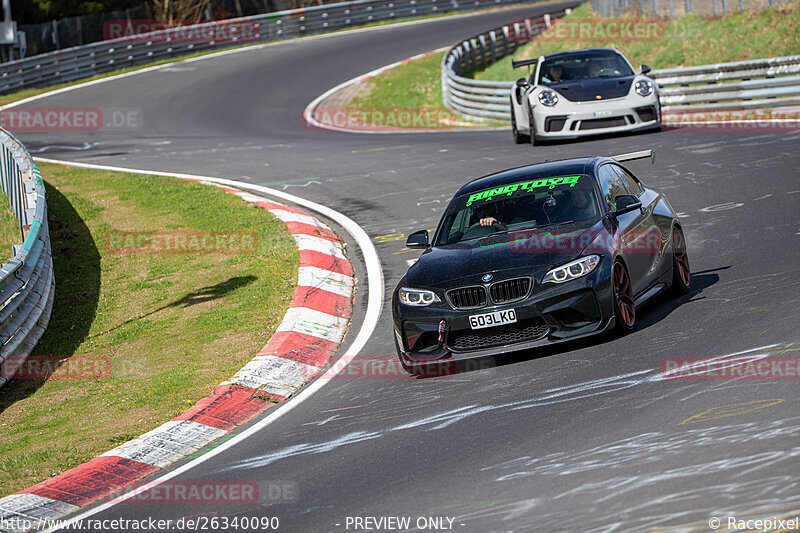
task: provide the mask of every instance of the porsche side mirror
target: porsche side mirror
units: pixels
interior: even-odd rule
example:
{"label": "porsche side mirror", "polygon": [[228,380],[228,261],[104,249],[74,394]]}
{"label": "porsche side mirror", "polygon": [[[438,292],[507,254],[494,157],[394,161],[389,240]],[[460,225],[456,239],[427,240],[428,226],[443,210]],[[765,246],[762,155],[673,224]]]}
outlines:
{"label": "porsche side mirror", "polygon": [[413,249],[421,249],[429,247],[429,239],[427,230],[421,230],[408,235],[406,243],[406,247]]}
{"label": "porsche side mirror", "polygon": [[615,210],[611,213],[615,218],[623,214],[642,208],[642,202],[634,195],[629,195],[618,195],[615,199]]}
{"label": "porsche side mirror", "polygon": [[648,74],[652,69],[648,65],[644,64],[643,63],[640,67],[641,74],[644,75]]}
{"label": "porsche side mirror", "polygon": [[519,78],[516,82],[516,86],[522,88],[529,86],[529,81],[525,78]]}

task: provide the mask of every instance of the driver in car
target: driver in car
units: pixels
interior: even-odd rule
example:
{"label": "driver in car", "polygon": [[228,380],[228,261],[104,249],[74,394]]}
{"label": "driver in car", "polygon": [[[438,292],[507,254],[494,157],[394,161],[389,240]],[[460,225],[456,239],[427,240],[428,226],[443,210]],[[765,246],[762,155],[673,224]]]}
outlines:
{"label": "driver in car", "polygon": [[478,208],[474,216],[478,221],[481,226],[487,226],[498,225],[505,228],[505,224],[496,218],[497,215],[495,206],[492,204],[487,205],[484,205]]}

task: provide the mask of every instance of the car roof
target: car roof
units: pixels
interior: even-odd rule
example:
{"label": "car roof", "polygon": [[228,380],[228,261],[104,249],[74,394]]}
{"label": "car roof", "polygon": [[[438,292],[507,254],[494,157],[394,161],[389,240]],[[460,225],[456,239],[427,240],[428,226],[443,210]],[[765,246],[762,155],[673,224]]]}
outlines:
{"label": "car roof", "polygon": [[622,55],[618,50],[611,48],[585,48],[585,49],[562,51],[556,52],[542,56],[545,60],[567,56],[575,54],[578,54],[590,52],[611,52],[616,53]]}
{"label": "car roof", "polygon": [[585,174],[594,175],[594,170],[600,163],[613,160],[606,157],[594,156],[536,163],[505,170],[474,179],[462,187],[454,196],[458,196],[522,181],[575,174]]}

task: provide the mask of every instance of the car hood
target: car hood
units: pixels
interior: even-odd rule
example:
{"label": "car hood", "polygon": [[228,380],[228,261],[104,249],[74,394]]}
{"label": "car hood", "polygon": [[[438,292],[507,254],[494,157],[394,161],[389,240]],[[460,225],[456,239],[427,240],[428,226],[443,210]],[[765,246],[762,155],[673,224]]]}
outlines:
{"label": "car hood", "polygon": [[574,101],[593,101],[624,97],[629,93],[634,76],[629,76],[625,77],[601,78],[569,81],[552,84],[548,87],[556,91],[567,100]]}
{"label": "car hood", "polygon": [[532,275],[540,281],[548,270],[581,256],[586,247],[602,229],[601,223],[587,229],[578,229],[570,227],[520,231],[492,236],[465,243],[430,248],[421,255],[417,263],[410,267],[406,275],[406,286],[422,288],[431,287],[446,289],[459,286],[484,283],[482,275],[493,274],[493,282],[521,275]]}

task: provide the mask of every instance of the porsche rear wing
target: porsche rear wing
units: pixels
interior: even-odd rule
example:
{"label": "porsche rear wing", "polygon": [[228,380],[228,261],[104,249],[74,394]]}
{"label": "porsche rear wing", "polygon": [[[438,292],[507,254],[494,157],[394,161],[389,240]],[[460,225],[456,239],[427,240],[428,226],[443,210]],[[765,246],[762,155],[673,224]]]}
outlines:
{"label": "porsche rear wing", "polygon": [[512,61],[512,67],[515,69],[524,66],[535,65],[538,61],[538,59],[527,59],[529,60]]}
{"label": "porsche rear wing", "polygon": [[618,162],[622,162],[634,160],[650,158],[652,164],[655,164],[655,152],[652,148],[647,150],[645,150],[612,156],[610,157]]}

